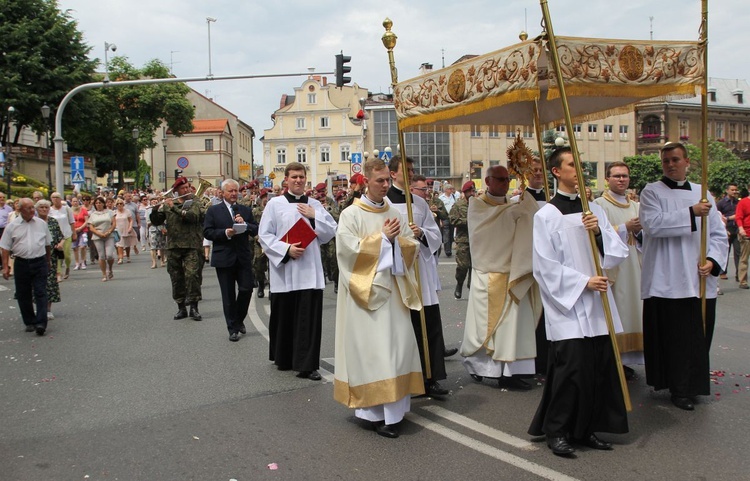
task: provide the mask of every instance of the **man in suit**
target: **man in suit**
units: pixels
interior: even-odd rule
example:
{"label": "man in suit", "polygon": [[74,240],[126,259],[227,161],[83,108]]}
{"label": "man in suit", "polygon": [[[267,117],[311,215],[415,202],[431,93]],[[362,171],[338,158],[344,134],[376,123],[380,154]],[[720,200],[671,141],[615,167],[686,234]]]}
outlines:
{"label": "man in suit", "polygon": [[[236,343],[242,334],[246,333],[244,322],[248,309],[254,284],[252,265],[253,256],[251,240],[258,232],[258,226],[249,207],[237,203],[239,192],[239,183],[232,179],[228,179],[222,182],[223,201],[210,207],[207,211],[204,226],[204,237],[213,242],[213,254],[211,258],[211,266],[215,267],[222,297],[223,310],[229,333],[229,340]],[[246,224],[246,229],[241,232],[238,224]]]}

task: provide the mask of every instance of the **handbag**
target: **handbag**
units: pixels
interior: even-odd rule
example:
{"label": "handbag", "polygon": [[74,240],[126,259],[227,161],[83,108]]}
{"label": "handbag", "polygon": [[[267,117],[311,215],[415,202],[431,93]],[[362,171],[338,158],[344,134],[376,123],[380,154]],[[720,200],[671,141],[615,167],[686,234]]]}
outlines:
{"label": "handbag", "polygon": [[121,238],[120,234],[117,229],[115,229],[112,234],[112,236],[116,243],[119,242],[120,242]]}

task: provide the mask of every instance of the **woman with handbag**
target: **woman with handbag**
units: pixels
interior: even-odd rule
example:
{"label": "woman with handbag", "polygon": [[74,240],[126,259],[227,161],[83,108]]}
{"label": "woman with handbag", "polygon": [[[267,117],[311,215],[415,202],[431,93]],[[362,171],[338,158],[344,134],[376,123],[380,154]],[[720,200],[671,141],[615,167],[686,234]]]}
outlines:
{"label": "woman with handbag", "polygon": [[113,278],[112,268],[114,263],[115,247],[115,239],[113,233],[116,235],[114,219],[114,213],[110,210],[105,208],[105,200],[101,197],[97,197],[94,203],[95,211],[89,214],[88,225],[90,234],[99,255],[99,265],[103,275],[102,282],[106,281]]}
{"label": "woman with handbag", "polygon": [[118,198],[115,202],[116,209],[115,216],[115,221],[117,232],[119,235],[120,239],[115,239],[116,243],[118,258],[117,264],[122,264],[126,256],[128,264],[130,262],[129,248],[137,245],[137,235],[133,227],[134,220],[132,212],[125,208],[125,204],[124,200]]}

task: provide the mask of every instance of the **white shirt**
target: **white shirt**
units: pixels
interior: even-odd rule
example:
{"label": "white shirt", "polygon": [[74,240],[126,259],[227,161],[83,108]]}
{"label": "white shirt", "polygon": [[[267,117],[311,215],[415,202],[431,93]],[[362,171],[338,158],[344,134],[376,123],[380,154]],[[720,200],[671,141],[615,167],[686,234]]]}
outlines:
{"label": "white shirt", "polygon": [[447,195],[444,193],[437,197],[442,201],[445,206],[447,212],[450,213],[451,210],[457,199],[455,193],[451,194],[452,195]]}
{"label": "white shirt", "polygon": [[7,225],[0,241],[0,248],[7,250],[17,257],[25,259],[34,259],[46,255],[46,246],[51,245],[52,237],[46,222],[35,216],[27,223],[20,215]]}
{"label": "white shirt", "polygon": [[72,237],[72,229],[71,224],[75,223],[74,216],[70,207],[63,203],[60,209],[57,209],[53,206],[50,207],[49,215],[57,220],[60,226],[63,235],[66,239]]}

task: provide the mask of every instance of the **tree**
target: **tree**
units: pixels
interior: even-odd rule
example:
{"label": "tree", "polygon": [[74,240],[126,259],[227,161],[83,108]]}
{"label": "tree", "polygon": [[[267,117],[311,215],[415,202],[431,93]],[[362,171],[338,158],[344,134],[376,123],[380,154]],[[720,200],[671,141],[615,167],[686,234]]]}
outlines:
{"label": "tree", "polygon": [[658,181],[663,174],[660,157],[658,154],[652,154],[648,155],[639,155],[626,157],[622,160],[628,165],[630,172],[630,188],[634,189],[639,193],[648,183]]}
{"label": "tree", "polygon": [[[119,185],[123,185],[124,171],[136,169],[135,151],[139,152],[156,146],[152,135],[165,121],[173,134],[178,136],[193,129],[194,108],[185,95],[190,91],[184,83],[126,86],[112,85],[106,88],[89,91],[74,98],[71,104],[76,103],[85,121],[67,131],[66,136],[70,150],[83,151],[96,156],[98,176],[116,169],[120,174]],[[132,66],[125,57],[114,57],[110,63],[110,77],[113,81],[132,80],[144,78],[168,78],[170,74],[166,65],[157,60],[150,61],[141,70]],[[133,139],[132,132],[135,127],[140,131],[139,139]]]}
{"label": "tree", "polygon": [[0,0],[0,37],[2,44],[0,58],[0,127],[3,131],[0,137],[5,139],[8,107],[13,106],[15,110],[11,121],[16,123],[19,128],[14,139],[10,139],[12,143],[17,143],[21,127],[27,126],[40,133],[48,127],[43,124],[40,109],[45,103],[52,107],[58,104],[67,92],[76,86],[89,81],[98,61],[87,57],[91,48],[84,43],[82,33],[78,31],[76,21],[66,12],[61,12],[54,0]]}

